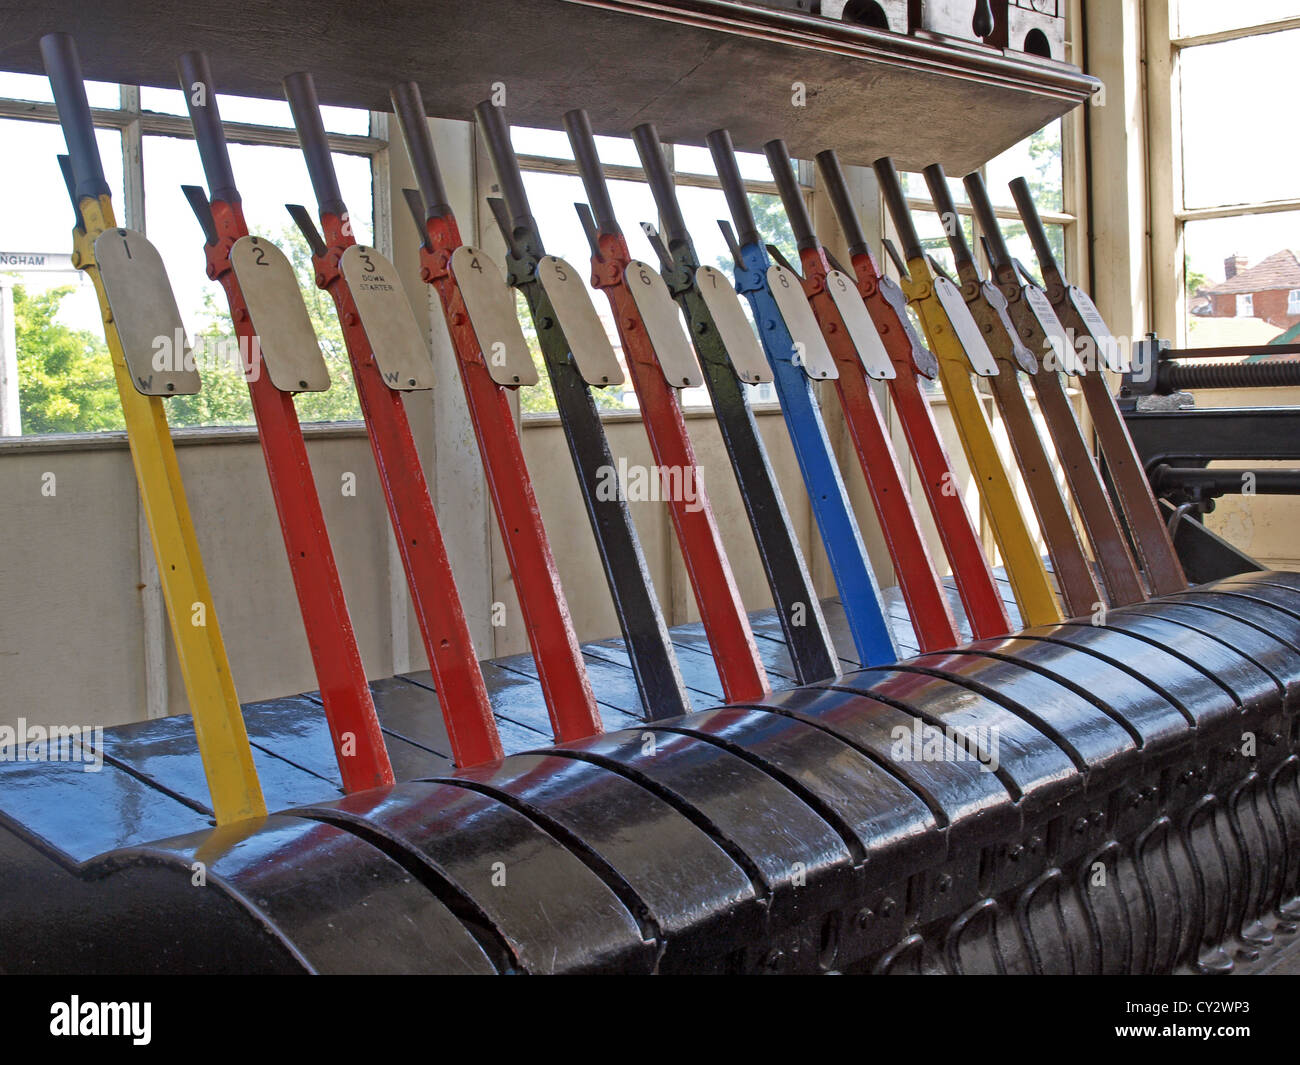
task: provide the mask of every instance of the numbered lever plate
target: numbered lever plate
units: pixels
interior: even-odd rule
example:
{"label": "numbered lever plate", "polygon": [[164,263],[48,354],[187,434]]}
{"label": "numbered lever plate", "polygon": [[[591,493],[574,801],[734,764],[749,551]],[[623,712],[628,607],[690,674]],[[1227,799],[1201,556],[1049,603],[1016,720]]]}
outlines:
{"label": "numbered lever plate", "polygon": [[748,384],[758,384],[773,381],[773,374],[754,332],[744,312],[738,295],[724,273],[712,267],[702,266],[696,270],[695,282],[719,332],[733,368],[740,380]]}
{"label": "numbered lever plate", "polygon": [[703,377],[690,342],[683,328],[680,310],[660,275],[646,263],[634,260],[625,268],[624,281],[633,298],[658,361],[659,366],[669,384],[676,388],[697,387],[703,385]]}
{"label": "numbered lever plate", "polygon": [[184,368],[192,355],[176,301],[159,252],[141,233],[128,229],[115,229],[103,231],[94,241],[94,255],[135,390],[146,396],[196,395],[202,383],[197,370]]}
{"label": "numbered lever plate", "polygon": [[566,261],[554,256],[544,256],[538,263],[537,272],[538,278],[554,310],[580,374],[593,388],[621,384],[624,380],[624,375],[590,297],[590,293],[580,273]]}
{"label": "numbered lever plate", "polygon": [[330,377],[290,261],[275,244],[255,236],[243,236],[232,246],[230,257],[261,351],[262,361],[274,386],[282,392],[321,392],[330,388]]}
{"label": "numbered lever plate", "polygon": [[[1077,376],[1084,372],[1084,368],[1067,333],[1052,307],[1045,293],[1037,287],[1027,285],[1022,288],[1022,293],[1038,321],[1052,352],[1046,350],[1034,353],[1047,368],[1061,370],[1071,376]],[[1048,356],[1054,353],[1055,358],[1048,361]]]}
{"label": "numbered lever plate", "polygon": [[516,294],[507,284],[496,264],[480,249],[465,244],[453,252],[450,261],[450,269],[464,300],[467,312],[490,375],[496,383],[507,386],[536,385],[539,378],[520,325],[516,305]]}
{"label": "numbered lever plate", "polygon": [[1106,368],[1115,373],[1125,373],[1129,371],[1130,362],[1119,346],[1092,300],[1084,291],[1072,285],[1067,287],[1067,297],[1092,334],[1092,340],[1098,355],[1104,363]]}
{"label": "numbered lever plate", "polygon": [[432,362],[421,331],[400,284],[396,267],[372,247],[354,244],[345,250],[340,261],[340,269],[355,301],[360,319],[385,384],[391,389],[403,391],[429,389],[435,385]]}
{"label": "numbered lever plate", "polygon": [[839,270],[831,270],[826,276],[826,285],[833,301],[841,316],[866,372],[872,379],[885,380],[896,377],[896,372],[878,331],[868,312],[854,281]]}
{"label": "numbered lever plate", "polygon": [[767,279],[775,301],[794,342],[799,365],[811,379],[822,380],[838,378],[838,371],[798,279],[794,274],[778,264],[772,264],[767,271]]}
{"label": "numbered lever plate", "polygon": [[932,283],[935,292],[951,324],[953,331],[965,353],[972,369],[979,376],[994,377],[999,375],[998,367],[959,290],[943,276],[935,276]]}

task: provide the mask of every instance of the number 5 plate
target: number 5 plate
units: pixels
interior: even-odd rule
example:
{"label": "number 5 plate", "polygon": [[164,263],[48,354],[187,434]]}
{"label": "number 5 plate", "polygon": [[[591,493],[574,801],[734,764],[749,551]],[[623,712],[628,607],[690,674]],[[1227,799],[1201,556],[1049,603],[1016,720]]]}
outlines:
{"label": "number 5 plate", "polygon": [[233,245],[230,258],[261,350],[262,359],[273,385],[282,392],[326,391],[330,386],[330,377],[290,261],[273,243],[254,236],[243,236]]}
{"label": "number 5 plate", "polygon": [[345,250],[340,261],[340,269],[356,304],[359,317],[385,384],[393,390],[410,390],[431,389],[434,384],[432,362],[421,331],[398,279],[396,267],[372,247],[353,245]]}
{"label": "number 5 plate", "polygon": [[554,310],[580,375],[590,386],[603,387],[620,384],[624,381],[623,371],[615,356],[606,332],[597,314],[582,276],[573,266],[558,257],[544,256],[537,265],[537,276]]}
{"label": "number 5 plate", "polygon": [[690,342],[683,329],[679,310],[662,278],[647,264],[633,259],[624,270],[624,282],[632,296],[665,378],[674,388],[695,387],[703,385],[703,377],[695,358]]}
{"label": "number 5 plate", "polygon": [[507,386],[536,385],[539,378],[518,319],[514,290],[509,288],[495,263],[480,249],[466,245],[455,250],[451,256],[450,269],[463,298],[468,315],[490,375],[496,383]]}
{"label": "number 5 plate", "polygon": [[94,255],[133,385],[143,396],[194,395],[200,391],[201,381],[197,370],[184,368],[191,353],[173,291],[157,249],[140,233],[127,229],[104,230],[94,242]]}

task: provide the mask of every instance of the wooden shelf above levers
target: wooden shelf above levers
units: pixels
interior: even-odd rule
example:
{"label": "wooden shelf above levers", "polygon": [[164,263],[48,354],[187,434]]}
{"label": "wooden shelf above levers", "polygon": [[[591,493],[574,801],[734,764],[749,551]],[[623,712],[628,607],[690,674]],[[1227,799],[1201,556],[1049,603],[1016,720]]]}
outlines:
{"label": "wooden shelf above levers", "polygon": [[[362,5],[352,0],[316,0],[311,4],[224,0],[42,0],[0,13],[0,69],[41,74],[37,39],[59,29],[77,36],[86,78],[176,88],[175,59],[186,49],[207,51],[222,92],[281,99],[280,78],[298,69],[312,70],[323,103],[389,110],[388,88],[397,80],[418,80],[430,114],[466,120],[496,80],[506,83],[509,115],[513,123],[558,128],[564,110],[585,107],[598,134],[626,135],[638,122],[654,121],[664,139],[699,144],[711,129],[728,126],[739,149],[758,150],[768,138],[783,137],[797,158],[834,146],[844,162],[865,165],[885,153],[910,170],[938,161],[954,174],[966,173],[1088,98],[1098,83],[1072,66],[988,49],[910,38],[796,13],[764,10],[725,0],[475,0],[471,2],[404,0]],[[791,107],[791,84],[798,80],[807,86],[807,107]]]}

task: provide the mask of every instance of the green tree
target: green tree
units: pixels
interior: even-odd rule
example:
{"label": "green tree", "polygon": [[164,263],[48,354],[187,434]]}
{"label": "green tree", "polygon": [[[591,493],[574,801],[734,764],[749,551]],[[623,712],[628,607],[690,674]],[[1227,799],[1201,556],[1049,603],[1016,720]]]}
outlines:
{"label": "green tree", "polygon": [[23,285],[14,285],[13,294],[22,431],[27,434],[70,433],[122,429],[124,425],[109,352],[103,339],[90,331],[72,329],[58,320],[62,301],[75,290],[69,285],[30,295]]}

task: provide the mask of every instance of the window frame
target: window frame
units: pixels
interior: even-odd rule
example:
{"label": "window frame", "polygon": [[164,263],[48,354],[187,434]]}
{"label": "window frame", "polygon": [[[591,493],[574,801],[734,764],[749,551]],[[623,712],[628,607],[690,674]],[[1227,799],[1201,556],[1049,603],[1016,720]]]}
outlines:
{"label": "window frame", "polygon": [[[195,141],[189,117],[142,109],[140,86],[118,83],[119,107],[111,108],[91,107],[91,116],[94,127],[117,130],[121,134],[123,180],[122,225],[147,235],[145,203],[145,137],[162,136]],[[388,174],[388,125],[385,113],[369,112],[369,134],[326,133],[331,152],[363,156],[370,159],[373,228],[376,247],[386,254],[392,255],[392,234]],[[226,138],[232,144],[299,148],[299,142],[294,127],[223,121]],[[58,124],[56,103],[0,96],[0,119]],[[172,435],[256,432],[256,425],[240,426],[172,426]],[[303,426],[362,426],[360,418],[343,422],[303,421]],[[44,434],[0,437],[0,441],[41,439]],[[102,434],[85,432],[59,435],[75,438],[91,438]]]}

